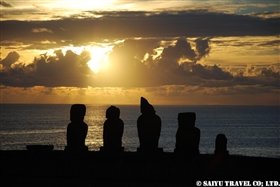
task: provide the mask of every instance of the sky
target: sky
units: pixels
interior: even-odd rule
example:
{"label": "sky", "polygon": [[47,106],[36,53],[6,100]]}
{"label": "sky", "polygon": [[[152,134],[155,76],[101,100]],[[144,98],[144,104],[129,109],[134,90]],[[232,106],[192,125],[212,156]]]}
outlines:
{"label": "sky", "polygon": [[0,2],[0,44],[1,49],[0,66],[0,103],[47,103],[68,104],[77,103],[109,105],[114,104],[138,104],[141,96],[146,97],[152,104],[161,105],[280,105],[280,89],[280,57],[279,20],[280,0],[245,0],[241,1],[231,0],[226,1],[214,0],[108,0],[7,0]]}

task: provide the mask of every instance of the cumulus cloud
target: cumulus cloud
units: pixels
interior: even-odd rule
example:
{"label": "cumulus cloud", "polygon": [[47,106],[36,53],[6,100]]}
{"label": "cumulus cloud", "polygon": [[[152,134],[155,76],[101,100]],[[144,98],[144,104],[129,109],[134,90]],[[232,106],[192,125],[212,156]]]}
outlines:
{"label": "cumulus cloud", "polygon": [[[110,86],[148,86],[171,85],[187,85],[209,87],[220,87],[240,85],[255,85],[270,86],[275,88],[279,88],[278,81],[279,75],[279,71],[270,67],[266,67],[261,71],[250,76],[247,74],[234,74],[216,65],[211,66],[199,64],[199,60],[207,55],[210,51],[209,43],[210,39],[199,38],[193,41],[194,43],[184,38],[180,38],[176,40],[174,45],[162,46],[162,42],[154,40],[129,40],[115,47],[110,57],[112,65],[116,67],[113,74],[110,75],[98,76],[96,84],[100,86],[108,84]],[[156,58],[151,58],[152,52],[152,48],[159,48],[163,47],[162,53]],[[149,48],[141,47],[146,45],[151,46]],[[146,58],[142,59],[145,53]]]}
{"label": "cumulus cloud", "polygon": [[[23,87],[39,86],[56,87],[63,86],[68,87],[72,86],[79,87],[84,87],[88,86],[88,76],[90,72],[87,63],[89,59],[89,55],[85,52],[80,55],[75,54],[71,51],[67,51],[64,55],[61,51],[56,51],[55,55],[51,56],[44,54],[37,58],[35,58],[33,63],[26,65],[20,64],[16,64],[11,68],[2,70],[0,73],[1,79],[1,85]],[[1,62],[5,67],[14,63],[14,62],[19,56],[16,52],[12,52]]]}
{"label": "cumulus cloud", "polygon": [[18,61],[18,60],[20,56],[17,52],[11,52],[2,60],[0,60],[0,64],[2,64],[4,69],[7,69],[11,67],[11,65]]}
{"label": "cumulus cloud", "polygon": [[[24,87],[37,86],[56,87],[60,86],[69,87],[85,87],[89,86],[96,87],[153,87],[167,85],[183,85],[213,88],[218,88],[236,86],[252,86],[256,85],[270,89],[279,89],[279,82],[280,72],[278,66],[270,66],[259,68],[254,67],[246,68],[238,73],[234,73],[229,69],[224,69],[217,65],[201,65],[200,60],[208,55],[211,49],[209,44],[212,40],[209,38],[199,38],[190,40],[186,38],[181,37],[174,40],[166,41],[155,39],[128,39],[123,42],[116,45],[112,50],[109,56],[110,64],[107,69],[96,74],[93,74],[88,67],[89,55],[87,52],[83,52],[79,55],[67,50],[65,54],[60,51],[56,51],[54,55],[45,54],[35,58],[34,62],[28,65],[14,64],[20,56],[15,52],[10,53],[1,63],[5,68],[0,71],[1,85]],[[162,47],[161,53],[155,58],[153,58],[154,50]]]}
{"label": "cumulus cloud", "polygon": [[[193,50],[187,39],[183,38],[175,39],[175,45],[170,45],[163,47],[161,40],[151,39],[136,40],[132,39],[127,40],[123,43],[115,47],[110,55],[111,66],[113,73],[102,76],[103,75],[98,76],[96,84],[100,86],[110,84],[107,86],[151,86],[169,84],[183,84],[187,81],[184,68],[178,61],[182,61],[181,64],[189,62],[195,63],[198,56],[197,51]],[[153,58],[154,52],[156,48],[163,48],[162,52],[157,58]]]}
{"label": "cumulus cloud", "polygon": [[196,41],[196,49],[198,53],[197,61],[198,60],[199,60],[203,57],[209,54],[210,51],[209,38],[198,38]]}

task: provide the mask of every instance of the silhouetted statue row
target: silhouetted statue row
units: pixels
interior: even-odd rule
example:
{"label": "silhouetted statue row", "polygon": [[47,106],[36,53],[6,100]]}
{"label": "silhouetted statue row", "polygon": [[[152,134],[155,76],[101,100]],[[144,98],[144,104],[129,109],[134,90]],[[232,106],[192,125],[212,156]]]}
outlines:
{"label": "silhouetted statue row", "polygon": [[[158,144],[161,130],[161,118],[157,115],[153,107],[145,98],[141,97],[140,104],[141,114],[137,120],[137,128],[140,145],[137,151],[140,152],[162,152],[162,148],[158,148]],[[192,112],[178,113],[178,129],[176,135],[176,146],[174,150],[175,153],[183,153],[191,156],[195,156],[199,154],[200,130],[195,126],[196,114]],[[71,122],[67,128],[67,145],[65,150],[74,151],[84,151],[88,149],[85,143],[88,127],[84,121],[84,117],[86,113],[86,107],[82,104],[75,104],[71,106],[70,117]],[[123,151],[122,143],[122,139],[124,128],[124,124],[120,117],[120,109],[114,106],[110,106],[106,111],[106,120],[103,127],[103,147],[101,147],[101,151],[116,152]],[[227,146],[227,137],[223,134],[218,134],[216,138],[215,147],[215,155],[228,155]]]}

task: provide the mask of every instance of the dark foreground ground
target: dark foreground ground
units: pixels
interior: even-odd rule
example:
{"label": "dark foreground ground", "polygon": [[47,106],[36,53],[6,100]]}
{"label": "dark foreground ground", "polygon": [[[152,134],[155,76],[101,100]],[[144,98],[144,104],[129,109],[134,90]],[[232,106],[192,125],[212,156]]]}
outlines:
{"label": "dark foreground ground", "polygon": [[224,159],[215,157],[214,155],[201,155],[195,158],[189,158],[183,155],[176,155],[173,153],[168,153],[146,154],[134,152],[126,152],[118,154],[112,154],[90,151],[83,154],[73,154],[62,151],[0,151],[1,166],[1,186],[145,186],[196,186],[197,181],[221,180],[226,181],[232,180],[253,181],[258,181],[279,180],[280,159],[239,156],[230,156]]}

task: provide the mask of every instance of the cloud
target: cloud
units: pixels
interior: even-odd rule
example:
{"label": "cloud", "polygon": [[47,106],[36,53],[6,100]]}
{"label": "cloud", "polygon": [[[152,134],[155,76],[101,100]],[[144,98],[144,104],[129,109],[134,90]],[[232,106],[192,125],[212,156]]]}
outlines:
{"label": "cloud", "polygon": [[[180,12],[163,12],[161,13],[155,12],[99,12],[103,16],[99,18],[85,18],[81,19],[73,18],[62,18],[57,20],[39,21],[1,21],[2,28],[0,32],[1,36],[1,41],[6,40],[10,41],[16,38],[18,42],[27,42],[31,43],[37,41],[48,40],[57,42],[63,40],[77,42],[85,42],[108,39],[120,39],[138,37],[179,37],[183,36],[192,37],[204,37],[227,36],[258,36],[279,35],[278,25],[279,18],[266,19],[249,16],[245,16],[210,12],[204,11],[184,11]],[[37,33],[31,32],[35,28],[44,28],[44,32]],[[53,31],[51,33],[46,31]]]}
{"label": "cloud", "polygon": [[274,46],[279,47],[280,45],[280,40],[274,40],[272,41],[267,41],[260,44],[258,45],[261,46],[270,46],[268,47],[272,46],[270,47]]}
{"label": "cloud", "polygon": [[53,31],[49,29],[45,28],[33,28],[32,31],[34,33],[45,33],[43,32],[49,33],[53,33]]}
{"label": "cloud", "polygon": [[20,56],[17,52],[11,52],[2,60],[0,60],[0,64],[2,64],[4,69],[12,68],[11,67],[11,65],[18,61],[18,60]]}
{"label": "cloud", "polygon": [[[136,12],[137,11],[149,11],[153,13],[172,11],[203,11],[234,14],[255,16],[266,17],[266,18],[277,17],[277,13],[279,8],[279,3],[276,1],[253,1],[255,2],[249,1],[188,1],[181,0],[175,1],[160,1],[156,0],[146,1],[118,1],[113,2],[110,7],[104,7],[102,11],[123,11],[128,10]],[[34,5],[34,1],[25,0],[24,2],[20,1],[14,1],[14,8],[6,8],[2,10],[1,18],[8,20],[48,20],[59,19],[65,17],[85,18],[92,17],[100,17],[100,7],[90,3],[90,6],[85,6],[76,2],[77,6],[73,6],[74,2],[64,4],[54,1],[37,1]],[[9,0],[9,2],[13,2],[13,0]],[[274,11],[276,15],[272,15]],[[278,17],[279,19],[279,12]]]}
{"label": "cloud", "polygon": [[24,50],[33,49],[40,50],[44,50],[53,49],[57,48],[58,45],[63,45],[60,43],[58,44],[57,42],[45,40],[46,41],[34,42],[34,43],[23,47]]}
{"label": "cloud", "polygon": [[[168,85],[175,85],[196,86],[200,88],[217,88],[243,86],[258,86],[267,88],[268,90],[279,89],[279,79],[280,75],[279,66],[248,67],[238,72],[234,72],[229,69],[224,69],[217,65],[204,65],[199,62],[208,55],[211,49],[209,44],[212,40],[208,38],[189,39],[181,37],[180,38],[167,40],[149,39],[128,39],[123,42],[116,45],[112,50],[109,56],[110,65],[105,69],[94,75],[88,67],[89,54],[85,51],[78,55],[69,50],[65,54],[60,51],[56,51],[54,55],[43,54],[39,57],[35,58],[34,62],[28,65],[15,64],[19,57],[16,52],[12,52],[4,59],[1,62],[4,68],[0,71],[1,81],[1,85],[23,87],[41,86],[52,87],[89,87],[154,87]],[[162,47],[161,53],[155,58],[153,58],[154,50]]]}
{"label": "cloud", "polygon": [[23,44],[24,43],[13,41],[2,41],[1,44],[1,46],[19,46]]}
{"label": "cloud", "polygon": [[255,16],[262,18],[267,18],[265,19],[270,18],[279,18],[280,17],[280,13],[278,12],[265,12],[261,13],[256,13],[252,15]]}
{"label": "cloud", "polygon": [[[37,58],[35,58],[33,63],[26,65],[20,64],[16,64],[11,68],[5,69],[0,72],[1,80],[1,85],[20,87],[44,86],[49,87],[57,87],[61,86],[68,87],[84,87],[88,86],[88,76],[90,73],[87,63],[89,59],[89,55],[85,52],[80,55],[75,54],[71,51],[67,51],[64,55],[61,51],[56,51],[55,55],[51,56],[44,54]],[[11,52],[1,63],[6,67],[12,64],[15,60],[19,58],[18,54],[15,52]]]}
{"label": "cloud", "polygon": [[162,61],[159,63],[168,63],[172,62],[173,63],[177,63],[179,59],[183,58],[192,62],[195,61],[197,55],[195,51],[191,48],[191,44],[184,38],[181,38],[176,41],[176,45],[174,46],[170,46],[164,49],[162,53],[162,57],[160,61]]}
{"label": "cloud", "polygon": [[[110,57],[114,72],[113,74],[101,76],[97,76],[95,84],[99,86],[105,85],[110,86],[150,86],[173,85],[188,85],[206,87],[221,87],[241,85],[260,85],[270,87],[279,88],[278,79],[280,75],[279,72],[279,68],[266,67],[262,70],[255,71],[254,75],[242,74],[233,74],[230,70],[226,70],[216,65],[209,66],[200,64],[199,61],[207,55],[210,51],[209,43],[210,39],[199,38],[194,40],[193,43],[187,39],[183,38],[180,38],[175,41],[175,44],[165,46],[160,55],[154,59],[150,57],[153,50],[149,49],[145,50],[141,46],[149,45],[155,48],[163,47],[161,41],[156,42],[155,40],[129,40],[115,47]],[[149,54],[145,61],[143,58],[144,54]],[[136,48],[142,48],[141,53],[137,52]]]}
{"label": "cloud", "polygon": [[4,1],[0,1],[0,6],[6,7],[9,8],[14,7],[12,5]]}
{"label": "cloud", "polygon": [[245,86],[239,86],[221,87],[217,88],[213,87],[205,87],[182,85],[164,85],[166,86],[129,88],[117,87],[89,87],[85,88],[69,87],[57,87],[53,88],[40,86],[28,87],[30,88],[0,86],[1,92],[2,102],[9,103],[68,103],[70,104],[79,102],[91,104],[131,104],[139,103],[139,97],[142,96],[149,98],[154,104],[183,105],[181,104],[196,105],[200,105],[211,104],[215,105],[219,104],[238,105],[252,104],[257,105],[280,105],[279,94],[280,94],[279,90],[272,89],[268,91],[268,89],[259,85]]}
{"label": "cloud", "polygon": [[198,38],[196,41],[196,49],[198,53],[198,60],[199,60],[203,57],[209,54],[210,50],[209,42],[209,38]]}

